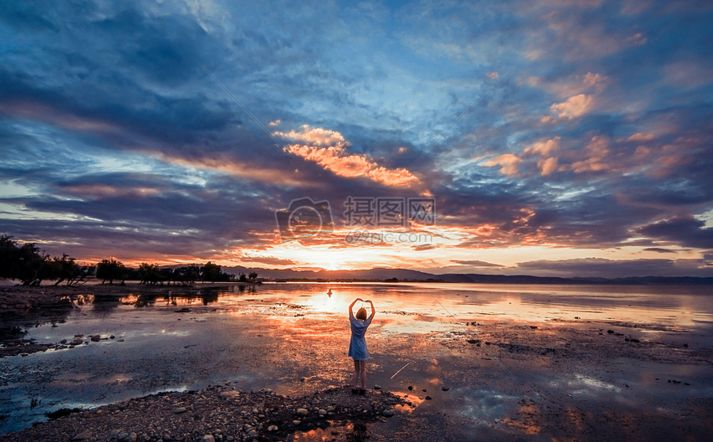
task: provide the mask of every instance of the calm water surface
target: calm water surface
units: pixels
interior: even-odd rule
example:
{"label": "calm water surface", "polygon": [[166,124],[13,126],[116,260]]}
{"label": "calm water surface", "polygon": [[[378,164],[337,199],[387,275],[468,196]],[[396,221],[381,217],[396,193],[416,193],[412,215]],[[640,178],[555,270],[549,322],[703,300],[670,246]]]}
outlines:
{"label": "calm water surface", "polygon": [[[253,290],[225,289],[204,291],[197,296],[184,296],[179,287],[159,296],[128,293],[122,297],[88,297],[59,323],[38,323],[28,328],[26,337],[47,344],[95,334],[114,338],[66,349],[0,359],[0,434],[17,430],[46,419],[45,413],[61,408],[92,407],[160,391],[193,389],[230,381],[239,389],[270,388],[284,394],[299,394],[332,385],[343,385],[349,377],[347,305],[356,297],[374,300],[378,313],[367,336],[371,354],[369,382],[408,396],[415,405],[385,423],[342,426],[338,431],[379,440],[396,437],[471,439],[530,437],[622,438],[627,435],[701,438],[713,425],[713,294],[711,288],[687,287],[578,286],[442,284],[294,284],[265,284]],[[320,439],[325,433],[295,434],[296,439]],[[624,417],[632,428],[622,428]],[[630,336],[642,341],[631,345]]]}

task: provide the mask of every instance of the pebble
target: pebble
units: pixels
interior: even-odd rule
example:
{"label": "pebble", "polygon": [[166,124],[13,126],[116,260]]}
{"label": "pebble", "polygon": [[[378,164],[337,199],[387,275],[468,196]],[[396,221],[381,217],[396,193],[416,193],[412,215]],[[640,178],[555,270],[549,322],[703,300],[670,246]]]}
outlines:
{"label": "pebble", "polygon": [[230,391],[225,391],[220,394],[222,397],[232,399],[237,398],[240,396],[240,392],[236,390],[228,390]]}
{"label": "pebble", "polygon": [[205,442],[215,442],[215,440],[214,436],[210,434],[207,434],[203,436],[202,441]]}
{"label": "pebble", "polygon": [[304,415],[306,416],[309,413],[307,409],[305,408],[299,408],[296,410],[297,414]]}
{"label": "pebble", "polygon": [[187,408],[183,407],[176,407],[178,408],[174,408],[173,413],[176,414],[180,414],[184,413],[188,411]]}
{"label": "pebble", "polygon": [[75,441],[91,440],[93,436],[92,432],[89,430],[87,430],[83,432],[76,435],[70,440]]}
{"label": "pebble", "polygon": [[276,425],[270,425],[267,430],[270,432],[273,432],[278,430],[278,426]]}

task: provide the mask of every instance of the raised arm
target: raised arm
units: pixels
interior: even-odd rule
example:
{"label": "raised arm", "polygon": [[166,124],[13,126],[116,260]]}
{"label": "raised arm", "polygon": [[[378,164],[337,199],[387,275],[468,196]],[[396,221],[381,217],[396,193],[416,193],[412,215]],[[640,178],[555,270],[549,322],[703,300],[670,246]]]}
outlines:
{"label": "raised arm", "polygon": [[373,302],[370,300],[365,301],[368,302],[370,305],[371,309],[371,313],[368,319],[368,322],[372,322],[371,321],[375,315],[375,308]]}
{"label": "raised arm", "polygon": [[362,301],[362,299],[360,298],[356,298],[349,306],[349,315],[350,319],[354,319],[353,308],[353,307],[358,301]]}

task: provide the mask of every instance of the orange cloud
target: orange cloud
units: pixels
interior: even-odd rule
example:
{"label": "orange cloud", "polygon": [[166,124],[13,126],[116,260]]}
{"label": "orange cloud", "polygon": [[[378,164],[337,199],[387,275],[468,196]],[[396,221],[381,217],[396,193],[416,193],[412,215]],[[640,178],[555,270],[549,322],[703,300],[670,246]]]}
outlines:
{"label": "orange cloud", "polygon": [[544,139],[533,143],[524,149],[524,154],[536,154],[546,156],[559,149],[560,141],[560,137],[556,137],[549,139]]}
{"label": "orange cloud", "polygon": [[121,131],[121,128],[114,124],[91,116],[83,116],[67,113],[62,113],[46,105],[29,101],[12,101],[3,103],[0,108],[1,113],[47,122],[56,126],[71,130],[80,132],[101,133],[117,133]]}
{"label": "orange cloud", "polygon": [[535,142],[526,147],[523,152],[526,155],[539,155],[541,157],[537,164],[541,175],[546,176],[557,170],[558,164],[558,158],[551,155],[551,154],[559,149],[560,141],[560,137],[555,137],[550,139],[543,139]]}
{"label": "orange cloud", "polygon": [[524,83],[532,87],[539,87],[556,96],[561,99],[571,97],[580,94],[589,94],[602,92],[609,82],[609,78],[601,74],[593,72],[588,72],[583,75],[579,74],[557,79],[553,81],[546,81],[539,77],[532,76],[525,79]]}
{"label": "orange cloud", "polygon": [[522,160],[516,155],[510,153],[506,153],[498,156],[494,158],[483,163],[484,166],[489,167],[495,167],[499,166],[502,174],[509,176],[513,176],[518,174],[518,166]]}
{"label": "orange cloud", "polygon": [[301,187],[316,186],[316,183],[303,179],[294,172],[291,174],[282,169],[261,167],[254,164],[239,162],[227,157],[207,157],[191,158],[172,156],[159,152],[149,152],[149,153],[170,164],[221,173],[254,181],[270,183],[296,187]]}
{"label": "orange cloud", "polygon": [[550,111],[559,119],[572,120],[581,117],[590,111],[594,104],[594,100],[592,96],[587,94],[580,94],[572,96],[563,102],[551,104]]}
{"label": "orange cloud", "polygon": [[546,176],[552,174],[556,169],[557,171],[558,161],[557,157],[549,157],[538,162],[538,167],[542,176]]}
{"label": "orange cloud", "polygon": [[420,183],[420,179],[407,169],[403,168],[388,168],[380,165],[368,156],[364,154],[351,154],[347,152],[348,142],[339,132],[321,128],[313,128],[304,124],[299,131],[282,132],[278,131],[273,133],[274,136],[298,142],[284,147],[284,151],[315,163],[336,175],[348,178],[357,178],[362,177],[383,185],[391,187],[411,187]]}
{"label": "orange cloud", "polygon": [[286,132],[279,131],[273,132],[273,136],[315,146],[346,146],[348,143],[341,133],[331,130],[320,128],[314,128],[308,125],[302,125],[299,131],[293,130]]}
{"label": "orange cloud", "polygon": [[656,135],[652,133],[648,132],[638,132],[633,134],[627,138],[627,141],[636,142],[648,142],[653,141],[656,137]]}
{"label": "orange cloud", "polygon": [[608,165],[604,161],[605,157],[609,154],[609,143],[606,137],[599,136],[593,136],[586,148],[587,152],[588,158],[584,160],[575,162],[572,165],[572,169],[575,173],[592,172],[601,171],[607,169]]}

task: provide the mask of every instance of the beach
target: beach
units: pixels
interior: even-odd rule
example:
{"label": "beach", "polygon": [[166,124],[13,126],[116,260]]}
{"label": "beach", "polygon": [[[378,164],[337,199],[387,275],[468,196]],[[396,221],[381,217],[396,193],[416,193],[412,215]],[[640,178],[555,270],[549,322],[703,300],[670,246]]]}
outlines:
{"label": "beach", "polygon": [[[0,439],[16,440],[42,434],[97,439],[194,440],[209,436],[217,440],[261,439],[318,440],[368,438],[372,440],[509,440],[513,439],[642,440],[664,437],[671,440],[704,440],[713,429],[713,298],[708,287],[480,285],[476,284],[380,283],[268,283],[264,285],[156,288],[95,286],[43,289],[58,301],[55,309],[45,305],[24,308],[4,301],[4,323],[20,329],[27,351],[8,352],[0,360],[2,377]],[[343,412],[320,416],[318,407],[339,406],[339,401],[307,407],[311,419],[292,419],[302,397],[345,395],[349,377],[347,305],[356,297],[373,300],[378,311],[367,337],[371,357],[368,368],[369,395],[351,398]],[[221,423],[241,414],[225,400],[225,391],[250,403],[263,395],[280,397],[290,414],[256,412],[239,428]],[[141,421],[124,421],[149,401],[170,402],[155,418],[163,423],[160,433]],[[200,395],[205,404],[223,401],[213,426],[205,407],[188,410]],[[201,425],[185,426],[185,414],[173,412],[183,407]],[[52,420],[46,414],[63,410],[80,410]],[[29,289],[7,288],[3,296],[12,297]],[[363,404],[377,411],[362,413]]]}

